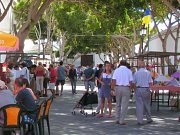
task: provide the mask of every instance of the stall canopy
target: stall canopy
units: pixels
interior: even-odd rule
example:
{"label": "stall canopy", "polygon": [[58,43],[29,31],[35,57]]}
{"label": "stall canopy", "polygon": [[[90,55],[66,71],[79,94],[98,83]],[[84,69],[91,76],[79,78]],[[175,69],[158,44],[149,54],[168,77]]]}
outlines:
{"label": "stall canopy", "polygon": [[13,35],[1,32],[0,33],[0,51],[15,51],[19,49],[19,41],[18,37],[14,36]]}

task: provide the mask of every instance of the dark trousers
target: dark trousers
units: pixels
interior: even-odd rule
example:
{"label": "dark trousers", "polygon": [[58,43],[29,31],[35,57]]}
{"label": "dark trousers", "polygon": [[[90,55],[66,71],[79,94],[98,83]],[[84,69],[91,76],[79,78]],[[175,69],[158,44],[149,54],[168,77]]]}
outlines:
{"label": "dark trousers", "polygon": [[71,84],[72,88],[72,92],[73,94],[76,93],[76,80],[72,79],[70,79]]}

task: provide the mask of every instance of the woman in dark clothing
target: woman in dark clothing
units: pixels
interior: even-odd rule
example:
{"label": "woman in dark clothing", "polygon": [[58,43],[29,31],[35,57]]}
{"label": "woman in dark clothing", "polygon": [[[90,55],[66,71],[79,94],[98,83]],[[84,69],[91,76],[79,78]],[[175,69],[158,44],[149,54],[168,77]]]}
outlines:
{"label": "woman in dark clothing", "polygon": [[72,89],[72,94],[77,94],[76,91],[76,87],[77,77],[77,73],[75,67],[74,69],[74,65],[71,65],[71,69],[69,71],[69,78],[71,83]]}

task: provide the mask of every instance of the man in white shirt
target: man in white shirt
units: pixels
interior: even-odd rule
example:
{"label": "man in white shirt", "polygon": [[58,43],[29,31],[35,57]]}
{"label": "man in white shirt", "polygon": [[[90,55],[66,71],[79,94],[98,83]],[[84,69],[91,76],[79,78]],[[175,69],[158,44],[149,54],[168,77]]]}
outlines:
{"label": "man in white shirt", "polygon": [[21,73],[20,77],[26,78],[30,84],[30,78],[29,69],[27,68],[27,64],[23,62],[20,66],[21,68]]}
{"label": "man in white shirt", "polygon": [[13,70],[14,76],[14,81],[17,77],[18,79],[21,75],[21,70],[20,70],[18,65],[16,65]]}
{"label": "man in white shirt", "polygon": [[132,87],[132,84],[133,78],[131,70],[126,67],[127,62],[125,60],[121,60],[120,65],[120,67],[115,70],[113,76],[112,85],[112,89],[115,89],[116,93],[116,123],[119,124],[124,125],[126,124],[125,121],[124,121],[127,114],[129,102],[130,96],[130,87]]}

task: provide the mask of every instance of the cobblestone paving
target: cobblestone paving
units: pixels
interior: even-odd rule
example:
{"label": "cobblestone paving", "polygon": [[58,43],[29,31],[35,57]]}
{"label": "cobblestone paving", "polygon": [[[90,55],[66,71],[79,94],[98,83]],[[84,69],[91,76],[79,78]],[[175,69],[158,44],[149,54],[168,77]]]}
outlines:
{"label": "cobblestone paving", "polygon": [[[154,123],[150,124],[146,124],[143,126],[138,126],[136,123],[135,110],[134,103],[131,103],[129,108],[127,121],[128,125],[124,126],[116,125],[115,122],[115,116],[111,119],[107,118],[97,118],[91,115],[91,111],[88,111],[89,114],[86,118],[85,116],[80,114],[78,110],[77,109],[76,114],[75,116],[71,114],[72,110],[76,103],[80,98],[82,96],[84,87],[83,86],[79,86],[77,87],[78,91],[78,94],[73,96],[70,91],[71,87],[67,85],[66,84],[64,94],[60,97],[55,98],[54,102],[51,109],[50,115],[51,131],[52,135],[106,135],[160,135],[179,135],[180,133],[180,123],[178,123],[177,119],[179,115],[179,112],[171,111],[169,110],[171,109],[164,108],[160,108],[160,111],[157,112],[156,109],[152,109],[152,112]],[[113,117],[114,115],[114,111],[116,110],[113,110]],[[115,105],[113,105],[113,108],[115,108]]]}

